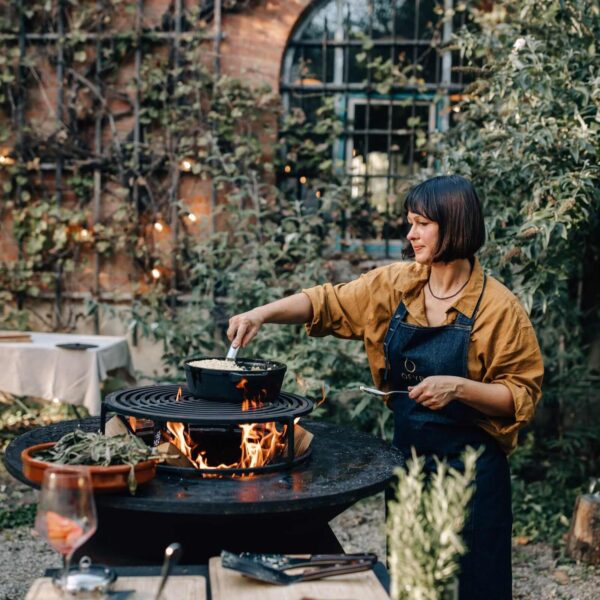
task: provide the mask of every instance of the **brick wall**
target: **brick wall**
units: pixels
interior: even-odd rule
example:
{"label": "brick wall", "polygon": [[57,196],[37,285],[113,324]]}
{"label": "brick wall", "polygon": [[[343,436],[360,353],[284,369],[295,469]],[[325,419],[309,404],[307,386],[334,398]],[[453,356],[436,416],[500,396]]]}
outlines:
{"label": "brick wall", "polygon": [[223,31],[226,37],[222,45],[222,64],[224,73],[258,83],[267,82],[276,92],[279,87],[280,69],[286,44],[298,19],[310,3],[310,0],[265,0],[255,8],[239,14],[226,14],[223,23]]}
{"label": "brick wall", "polygon": [[[281,64],[287,42],[298,19],[311,0],[262,0],[255,5],[238,13],[224,13],[222,20],[221,70],[223,74],[239,78],[253,85],[269,84],[274,91],[278,93]],[[55,111],[58,91],[55,66],[44,59],[39,63],[39,84],[29,86],[27,94],[26,121],[47,136],[57,133],[57,125]],[[210,183],[183,172],[181,179],[179,195],[196,215],[196,221],[184,220],[183,226],[190,234],[201,236],[210,230],[212,219],[210,212]],[[140,275],[129,258],[119,256],[111,259],[101,259],[100,284],[101,291],[121,295],[132,291],[140,281]],[[115,96],[109,99],[111,113],[118,114],[130,109],[134,91],[134,68],[132,57],[119,70],[112,82],[130,102]],[[65,278],[65,293],[87,293],[93,288],[92,254],[86,255],[84,250],[80,258],[81,273]],[[169,0],[145,0],[143,22],[147,26],[158,25],[172,4]],[[14,260],[17,255],[17,248],[11,232],[11,221],[6,219],[0,223],[0,248],[3,260]],[[131,30],[134,26],[134,14],[126,10],[127,5],[133,6],[133,0],[124,3],[110,27]],[[133,115],[115,121],[116,132],[122,144],[130,136],[134,124]],[[168,229],[159,234],[154,233],[155,243],[163,255],[168,257],[170,233]],[[107,193],[102,200],[102,215],[109,215],[115,208],[115,195]],[[40,175],[47,184],[48,195],[53,195],[53,170]],[[72,194],[65,188],[62,202],[67,207],[73,200]],[[113,133],[107,126],[103,133],[104,143],[110,143]],[[207,61],[212,64],[212,42],[207,42]],[[89,63],[94,60],[94,47],[91,43],[87,50]],[[265,135],[265,152],[274,141]],[[70,173],[65,170],[63,185]],[[0,167],[0,185],[4,173]],[[93,137],[93,127],[88,133]]]}

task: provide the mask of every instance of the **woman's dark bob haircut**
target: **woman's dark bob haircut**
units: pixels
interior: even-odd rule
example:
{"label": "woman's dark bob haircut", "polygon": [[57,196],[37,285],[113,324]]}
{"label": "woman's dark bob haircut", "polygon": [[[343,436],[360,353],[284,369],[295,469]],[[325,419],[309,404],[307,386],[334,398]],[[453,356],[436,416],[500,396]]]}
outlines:
{"label": "woman's dark bob haircut", "polygon": [[[404,208],[406,213],[410,211],[437,223],[439,227],[439,241],[433,262],[448,262],[459,259],[472,259],[475,254],[485,243],[485,228],[481,204],[473,185],[464,177],[455,175],[434,177],[413,187],[407,195]],[[409,244],[406,251],[407,257],[414,257],[414,252]]]}

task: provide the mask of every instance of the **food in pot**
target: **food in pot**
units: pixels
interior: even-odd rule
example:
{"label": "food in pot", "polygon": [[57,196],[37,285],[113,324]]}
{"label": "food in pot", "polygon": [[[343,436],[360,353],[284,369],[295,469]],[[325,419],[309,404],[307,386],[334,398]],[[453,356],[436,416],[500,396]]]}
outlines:
{"label": "food in pot", "polygon": [[196,367],[208,369],[234,371],[261,371],[268,370],[268,365],[246,364],[237,363],[233,360],[215,359],[203,359],[189,362],[187,364],[192,367]]}

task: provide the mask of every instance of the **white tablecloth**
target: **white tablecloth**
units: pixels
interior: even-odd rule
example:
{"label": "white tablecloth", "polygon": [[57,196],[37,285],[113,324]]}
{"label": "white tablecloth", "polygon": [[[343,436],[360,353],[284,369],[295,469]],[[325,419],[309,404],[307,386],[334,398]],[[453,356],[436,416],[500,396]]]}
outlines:
{"label": "white tablecloth", "polygon": [[[99,415],[101,406],[100,383],[108,377],[108,371],[120,368],[124,369],[134,378],[134,371],[129,347],[126,339],[122,337],[30,332],[32,342],[0,342],[0,390],[11,394],[37,397],[85,406],[92,415]],[[98,347],[83,350],[69,350],[59,348],[55,345],[66,343],[94,344]]]}

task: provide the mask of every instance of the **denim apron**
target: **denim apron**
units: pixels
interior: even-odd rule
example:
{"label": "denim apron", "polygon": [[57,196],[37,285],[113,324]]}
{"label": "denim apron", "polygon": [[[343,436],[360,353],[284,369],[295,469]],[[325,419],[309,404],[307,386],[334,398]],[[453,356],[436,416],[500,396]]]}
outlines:
{"label": "denim apron", "polygon": [[[393,445],[409,459],[414,446],[418,455],[425,457],[425,470],[429,475],[435,471],[434,456],[444,459],[455,468],[462,469],[460,457],[466,446],[483,447],[483,453],[477,461],[476,489],[468,508],[468,517],[462,536],[468,548],[467,554],[460,560],[459,591],[460,600],[504,600],[512,598],[511,549],[512,516],[510,475],[507,457],[493,438],[475,424],[475,418],[483,416],[480,412],[456,400],[439,410],[431,411],[404,395],[393,396],[394,426]],[[471,317],[459,313],[453,324],[436,327],[422,327],[405,323],[407,309],[402,301],[390,322],[384,342],[386,362],[386,379],[390,389],[405,390],[431,375],[449,375],[467,378],[467,359],[471,332],[485,287],[484,276],[483,289]]]}

